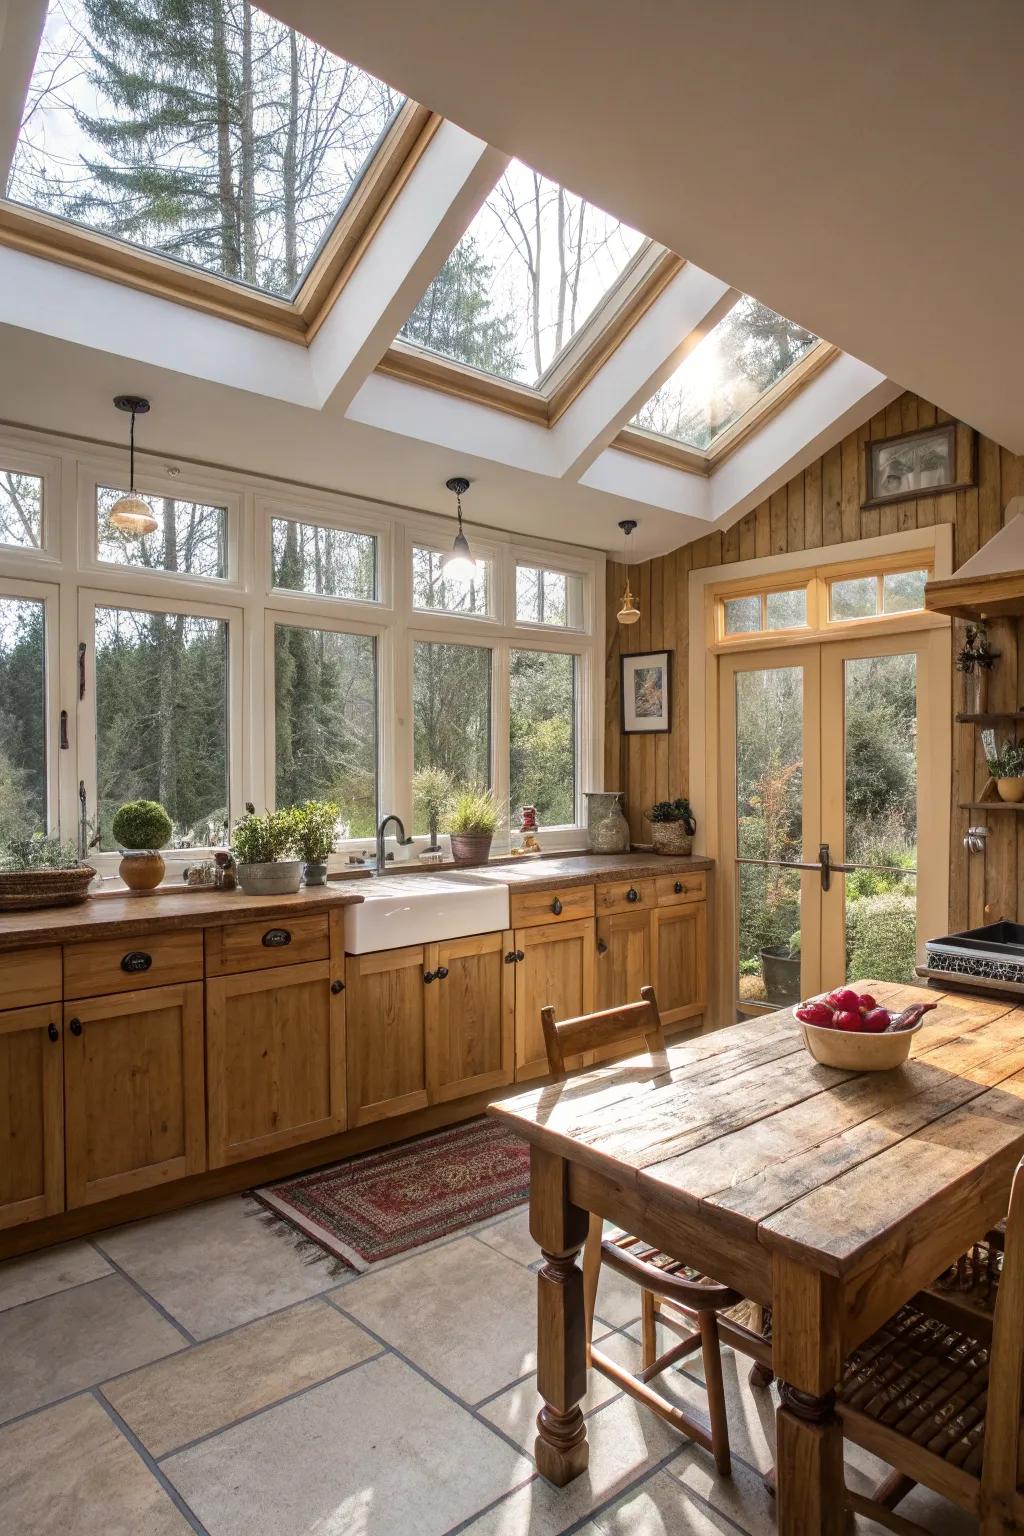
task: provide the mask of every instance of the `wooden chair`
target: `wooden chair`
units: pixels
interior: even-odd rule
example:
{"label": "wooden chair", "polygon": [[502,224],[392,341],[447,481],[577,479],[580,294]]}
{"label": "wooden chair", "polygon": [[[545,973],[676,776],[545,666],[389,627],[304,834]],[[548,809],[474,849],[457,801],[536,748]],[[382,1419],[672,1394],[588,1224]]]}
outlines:
{"label": "wooden chair", "polygon": [[936,1315],[934,1290],[921,1294],[860,1347],[848,1360],[837,1406],[846,1437],[888,1462],[895,1470],[869,1498],[846,1491],[849,1508],[904,1536],[923,1531],[894,1508],[916,1482],[924,1483],[976,1517],[981,1536],[997,1536],[1024,1529],[1022,1390],[1024,1383],[1024,1159],[1015,1171],[990,1331],[979,1325],[979,1308],[970,1302],[959,1309],[950,1292],[939,1290],[941,1315]]}
{"label": "wooden chair", "polygon": [[[760,1334],[722,1313],[743,1303],[741,1294],[702,1275],[698,1270],[621,1231],[605,1237],[602,1217],[592,1214],[584,1252],[583,1275],[588,1363],[685,1435],[712,1452],[719,1472],[729,1476],[731,1465],[720,1351],[721,1340],[754,1357],[767,1380],[771,1381],[771,1346]],[[642,1038],[652,1056],[665,1055],[665,1041],[653,987],[641,987],[641,1001],[568,1020],[556,1021],[551,1007],[542,1008],[541,1015],[550,1075],[558,1081],[566,1077],[566,1057]],[[591,1343],[597,1291],[602,1263],[641,1287],[642,1335],[642,1369],[635,1377]],[[703,1352],[709,1419],[707,1424],[686,1413],[653,1390],[649,1382],[698,1350]],[[682,1340],[659,1356],[657,1352],[658,1320]]]}

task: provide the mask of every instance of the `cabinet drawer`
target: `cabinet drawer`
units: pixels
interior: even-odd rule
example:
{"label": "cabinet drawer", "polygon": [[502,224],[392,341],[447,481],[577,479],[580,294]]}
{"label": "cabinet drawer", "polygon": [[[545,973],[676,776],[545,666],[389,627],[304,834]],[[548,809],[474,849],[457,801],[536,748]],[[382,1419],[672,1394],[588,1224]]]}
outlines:
{"label": "cabinet drawer", "polygon": [[616,911],[627,911],[638,908],[645,908],[655,906],[655,880],[648,878],[614,882],[598,885],[596,889],[596,905],[598,914]]}
{"label": "cabinet drawer", "polygon": [[658,905],[671,905],[683,902],[701,901],[706,899],[706,870],[693,873],[683,873],[658,876],[655,881]]}
{"label": "cabinet drawer", "polygon": [[330,954],[329,919],[326,913],[276,920],[264,920],[212,927],[206,930],[206,974],[213,976],[328,959]]}
{"label": "cabinet drawer", "polygon": [[181,931],[149,936],[76,943],[64,946],[64,995],[66,999],[84,998],[202,979],[202,934],[198,931]]}
{"label": "cabinet drawer", "polygon": [[513,928],[586,918],[594,915],[594,887],[589,884],[557,890],[518,893],[510,895],[510,921]]}
{"label": "cabinet drawer", "polygon": [[61,957],[59,948],[53,946],[0,953],[0,999],[4,1008],[28,1006],[60,1000],[61,994]]}

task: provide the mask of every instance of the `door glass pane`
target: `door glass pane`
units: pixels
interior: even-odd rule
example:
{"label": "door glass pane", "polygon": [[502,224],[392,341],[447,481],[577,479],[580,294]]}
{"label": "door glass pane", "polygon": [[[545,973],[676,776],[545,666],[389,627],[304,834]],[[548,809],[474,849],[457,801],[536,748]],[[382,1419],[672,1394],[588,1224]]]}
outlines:
{"label": "door glass pane", "polygon": [[[429,767],[444,767],[459,785],[489,787],[491,779],[491,648],[446,642],[417,642],[414,647],[413,676],[414,746],[414,771]],[[429,830],[417,821],[413,825],[417,833]]]}
{"label": "door glass pane", "polygon": [[724,604],[725,634],[729,635],[759,631],[761,626],[761,616],[760,595],[726,600]]}
{"label": "door glass pane", "polygon": [[806,625],[806,587],[778,592],[769,592],[766,597],[767,617],[767,628],[772,630]]}
{"label": "door glass pane", "polygon": [[95,614],[95,644],[98,808],[101,849],[117,848],[109,827],[114,813],[124,802],[143,797],[164,805],[173,822],[172,847],[209,846],[223,843],[228,815],[228,628],[226,621],[191,615],[99,606]]}
{"label": "door glass pane", "polygon": [[836,620],[847,620],[875,616],[877,608],[877,579],[873,576],[835,581],[831,586],[831,619]]}
{"label": "door glass pane", "polygon": [[280,809],[310,799],[337,802],[341,812],[338,834],[343,837],[372,837],[377,823],[377,720],[376,643],[374,637],[295,625],[275,625],[275,768],[276,804]]}
{"label": "door glass pane", "polygon": [[858,867],[845,876],[847,976],[852,980],[871,978],[912,983],[916,949],[917,781],[917,657],[912,653],[846,660],[845,667],[845,861]]}
{"label": "door glass pane", "polygon": [[736,675],[736,741],[739,997],[743,1000],[760,1000],[780,1006],[799,999],[800,909],[800,872],[784,867],[801,859],[803,836],[803,670],[800,666],[744,670]]}
{"label": "door glass pane", "polygon": [[46,830],[45,610],[42,601],[0,596],[0,842]]}
{"label": "door glass pane", "polygon": [[923,569],[904,572],[890,573],[883,576],[883,612],[889,614],[924,609],[924,594],[927,574]]}
{"label": "door glass pane", "polygon": [[535,804],[541,826],[573,825],[576,820],[576,657],[524,649],[510,650],[510,802],[513,821],[523,804]]}

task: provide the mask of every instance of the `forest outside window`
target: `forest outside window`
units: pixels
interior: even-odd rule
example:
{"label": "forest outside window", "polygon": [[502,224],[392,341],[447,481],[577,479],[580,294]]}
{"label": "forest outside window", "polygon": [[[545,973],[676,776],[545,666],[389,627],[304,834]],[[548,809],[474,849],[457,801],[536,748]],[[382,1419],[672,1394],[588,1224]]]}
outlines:
{"label": "forest outside window", "polygon": [[522,805],[535,805],[541,826],[570,826],[577,823],[578,745],[578,659],[574,655],[513,648],[510,653],[509,676],[509,782],[510,810],[513,823]]}
{"label": "forest outside window", "polygon": [[528,564],[516,563],[516,622],[521,623],[580,630],[584,627],[583,602],[583,579],[579,574],[549,569]]}
{"label": "forest outside window", "polygon": [[309,521],[275,517],[271,521],[272,584],[275,589],[367,602],[378,602],[378,539],[373,535]]}
{"label": "forest outside window", "polygon": [[0,838],[22,838],[47,829],[46,639],[45,605],[42,601],[0,593]]}
{"label": "forest outside window", "polygon": [[448,553],[417,545],[412,552],[413,607],[419,610],[486,618],[490,617],[493,588],[493,564],[489,559],[476,555],[477,575],[469,580],[455,578],[446,571],[444,563]]}
{"label": "forest outside window", "polygon": [[0,545],[23,550],[41,550],[43,543],[43,479],[38,476],[19,472],[13,469],[0,467]]}
{"label": "forest outside window", "polygon": [[[492,650],[488,647],[438,641],[415,641],[413,649],[413,687],[414,771],[429,767],[445,768],[457,785],[488,788],[492,781]],[[427,827],[418,816],[414,821],[414,832],[427,832]]]}
{"label": "forest outside window", "polygon": [[99,560],[105,563],[202,578],[223,579],[228,576],[228,512],[225,507],[160,495],[145,494],[159,525],[155,531],[141,536],[120,530],[110,522],[110,512],[117,500],[127,494],[127,488],[99,485],[96,490],[97,552]]}

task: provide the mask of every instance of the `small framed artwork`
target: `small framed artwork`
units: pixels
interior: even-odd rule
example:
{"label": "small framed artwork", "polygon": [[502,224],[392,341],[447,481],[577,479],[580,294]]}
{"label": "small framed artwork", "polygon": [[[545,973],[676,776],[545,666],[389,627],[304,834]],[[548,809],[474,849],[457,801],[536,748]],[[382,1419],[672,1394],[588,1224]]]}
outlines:
{"label": "small framed artwork", "polygon": [[957,422],[949,422],[941,425],[866,443],[866,498],[863,505],[870,507],[908,499],[917,499],[973,484],[973,433],[967,433],[965,463],[958,469]]}
{"label": "small framed artwork", "polygon": [[671,651],[625,654],[620,657],[621,670],[622,729],[624,733],[647,733],[668,732],[671,727]]}

